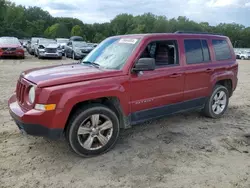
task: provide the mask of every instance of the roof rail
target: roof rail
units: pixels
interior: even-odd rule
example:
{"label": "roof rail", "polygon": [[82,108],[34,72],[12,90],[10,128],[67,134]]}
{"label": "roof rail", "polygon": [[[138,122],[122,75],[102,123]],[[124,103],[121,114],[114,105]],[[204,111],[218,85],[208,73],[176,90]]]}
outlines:
{"label": "roof rail", "polygon": [[220,33],[214,33],[204,32],[190,31],[177,31],[173,33],[182,34],[203,34],[216,35],[224,35]]}

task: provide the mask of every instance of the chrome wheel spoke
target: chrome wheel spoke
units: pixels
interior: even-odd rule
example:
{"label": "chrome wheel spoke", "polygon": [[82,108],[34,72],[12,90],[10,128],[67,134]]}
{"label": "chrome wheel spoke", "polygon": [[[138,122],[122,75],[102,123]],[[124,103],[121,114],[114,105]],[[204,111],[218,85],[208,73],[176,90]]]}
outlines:
{"label": "chrome wheel spoke", "polygon": [[108,140],[105,136],[100,133],[99,134],[98,136],[97,134],[97,138],[102,145],[103,146],[107,144]]}
{"label": "chrome wheel spoke", "polygon": [[220,100],[219,104],[224,105],[226,105],[226,98],[222,99],[224,100]]}
{"label": "chrome wheel spoke", "polygon": [[217,106],[218,105],[214,104],[212,106],[212,110],[215,111]]}
{"label": "chrome wheel spoke", "polygon": [[112,122],[108,120],[108,121],[105,122],[99,126],[99,130],[102,131],[112,128],[113,126]]}
{"label": "chrome wheel spoke", "polygon": [[83,127],[79,127],[78,131],[78,135],[90,134],[91,133],[91,129],[89,128]]}
{"label": "chrome wheel spoke", "polygon": [[218,98],[219,100],[223,99],[223,98],[225,94],[223,91],[220,91]]}
{"label": "chrome wheel spoke", "polygon": [[217,101],[218,99],[218,93],[216,93],[214,97],[214,100]]}
{"label": "chrome wheel spoke", "polygon": [[222,111],[222,107],[221,109],[220,105],[217,105],[217,110],[216,111],[219,115]]}
{"label": "chrome wheel spoke", "polygon": [[92,146],[94,140],[94,136],[93,138],[90,134],[89,136],[86,141],[85,141],[83,146],[84,146],[85,149],[89,149],[90,150]]}
{"label": "chrome wheel spoke", "polygon": [[99,114],[96,114],[91,116],[91,121],[93,127],[94,125],[94,127],[98,125],[99,121]]}

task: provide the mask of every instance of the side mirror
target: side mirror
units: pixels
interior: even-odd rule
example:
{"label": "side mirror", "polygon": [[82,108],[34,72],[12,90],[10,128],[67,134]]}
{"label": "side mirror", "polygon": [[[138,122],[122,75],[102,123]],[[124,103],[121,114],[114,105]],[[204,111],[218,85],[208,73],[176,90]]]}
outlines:
{"label": "side mirror", "polygon": [[143,71],[150,71],[155,70],[155,59],[153,58],[140,58],[137,62],[132,70],[132,71],[136,72]]}

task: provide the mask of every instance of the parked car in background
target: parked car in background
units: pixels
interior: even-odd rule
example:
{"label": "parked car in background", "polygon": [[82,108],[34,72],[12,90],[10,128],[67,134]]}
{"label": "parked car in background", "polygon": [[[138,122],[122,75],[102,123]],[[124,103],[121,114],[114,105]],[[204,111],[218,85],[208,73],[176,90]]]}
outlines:
{"label": "parked car in background", "polygon": [[250,59],[250,52],[248,51],[243,51],[236,53],[236,57],[237,59],[248,60]]}
{"label": "parked car in background", "polygon": [[79,36],[72,36],[72,38],[71,36],[69,40],[72,41],[84,41],[83,37]]}
{"label": "parked car in background", "polygon": [[27,52],[28,50],[29,54],[34,55],[35,50],[35,46],[36,46],[38,40],[42,38],[40,37],[32,37],[30,43],[27,47]]}
{"label": "parked car in background", "polygon": [[62,58],[62,50],[56,41],[51,39],[40,39],[36,49],[36,53],[39,59],[47,57],[50,58]]}
{"label": "parked car in background", "polygon": [[93,48],[88,46],[88,44],[86,42],[82,41],[69,41],[65,47],[65,56],[68,57],[69,57],[75,60],[80,59],[81,59],[87,55],[88,55],[90,51],[92,51]]}
{"label": "parked car in background", "polygon": [[46,41],[46,45],[48,43],[56,43],[56,41],[52,39],[43,38],[39,38],[41,39],[38,39],[34,46],[34,55],[37,56],[38,54],[38,47],[40,44],[44,44]]}
{"label": "parked car in background", "polygon": [[16,57],[25,58],[24,50],[20,42],[17,38],[13,37],[0,37],[0,57],[6,57],[4,56],[11,57]]}
{"label": "parked car in background", "polygon": [[27,44],[29,40],[27,39],[19,39],[20,42],[24,49],[25,48],[27,47]]}
{"label": "parked car in background", "polygon": [[56,38],[57,45],[58,43],[59,45],[62,50],[62,54],[64,55],[64,50],[66,45],[69,41],[69,39],[65,38]]}
{"label": "parked car in background", "polygon": [[199,110],[206,116],[212,118],[221,118],[227,109],[229,101],[236,88],[238,80],[238,65],[229,37],[219,35],[196,33],[181,33],[148,34],[117,36],[111,37],[106,39],[78,64],[71,64],[40,68],[24,71],[18,80],[16,90],[8,101],[9,111],[21,131],[33,135],[54,138],[65,136],[73,151],[80,155],[89,157],[102,154],[112,149],[118,140],[120,129],[127,129],[133,125],[172,114],[193,110]]}

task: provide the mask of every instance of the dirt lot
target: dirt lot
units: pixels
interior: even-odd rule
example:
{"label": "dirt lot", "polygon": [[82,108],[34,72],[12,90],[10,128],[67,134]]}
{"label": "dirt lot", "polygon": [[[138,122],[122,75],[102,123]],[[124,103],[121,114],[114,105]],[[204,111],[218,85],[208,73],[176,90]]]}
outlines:
{"label": "dirt lot", "polygon": [[235,187],[239,188],[243,187],[250,188],[250,182],[250,107],[250,61],[240,61],[239,80],[238,88],[231,99],[228,110],[224,117],[218,120],[207,119],[196,113],[187,113],[174,116],[136,126],[129,130],[123,131],[116,147],[111,151],[101,156],[86,159],[76,156],[69,148],[64,140],[52,141],[41,138],[21,135],[17,127],[11,119],[8,112],[7,101],[15,87],[16,81],[21,71],[29,68],[70,62],[70,60],[40,60],[29,57],[24,60],[0,60],[0,176],[0,187],[21,187],[25,188],[44,187],[84,187],[88,188],[95,187],[134,187],[138,188],[150,187],[167,188],[165,187],[178,188],[219,187],[228,188]]}

